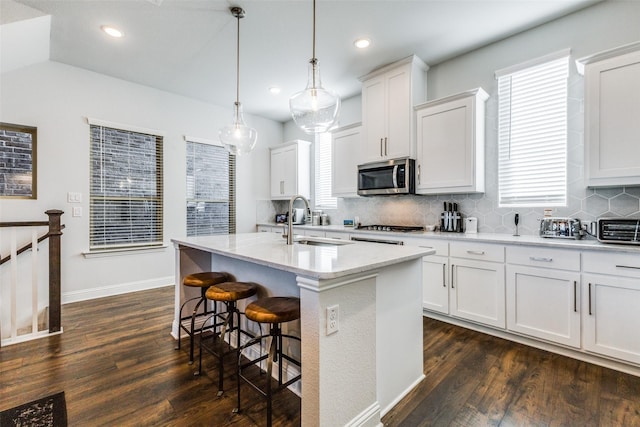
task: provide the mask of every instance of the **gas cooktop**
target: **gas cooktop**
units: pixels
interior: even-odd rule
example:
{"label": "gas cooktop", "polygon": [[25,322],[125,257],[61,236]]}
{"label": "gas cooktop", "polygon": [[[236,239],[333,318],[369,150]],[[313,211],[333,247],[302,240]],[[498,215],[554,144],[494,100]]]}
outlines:
{"label": "gas cooktop", "polygon": [[363,230],[378,231],[401,232],[420,232],[424,231],[424,227],[420,226],[413,226],[391,225],[359,225],[356,229]]}

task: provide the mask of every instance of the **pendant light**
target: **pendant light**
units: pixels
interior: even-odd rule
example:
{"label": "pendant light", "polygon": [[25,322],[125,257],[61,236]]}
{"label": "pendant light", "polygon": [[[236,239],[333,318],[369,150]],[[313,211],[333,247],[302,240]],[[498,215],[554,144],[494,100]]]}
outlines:
{"label": "pendant light", "polygon": [[257,131],[253,128],[247,126],[244,121],[243,115],[242,106],[239,100],[239,83],[240,31],[240,19],[245,16],[245,11],[239,7],[231,7],[230,10],[233,16],[237,18],[237,40],[236,87],[236,100],[234,104],[233,122],[219,130],[219,139],[225,147],[231,154],[238,155],[246,154],[250,153],[255,146],[257,141]]}
{"label": "pendant light", "polygon": [[291,114],[295,123],[306,133],[311,134],[326,132],[336,123],[340,107],[340,99],[338,95],[332,91],[323,88],[321,82],[318,62],[315,51],[316,47],[316,0],[313,0],[313,56],[309,62],[308,81],[305,89],[291,96],[289,101]]}

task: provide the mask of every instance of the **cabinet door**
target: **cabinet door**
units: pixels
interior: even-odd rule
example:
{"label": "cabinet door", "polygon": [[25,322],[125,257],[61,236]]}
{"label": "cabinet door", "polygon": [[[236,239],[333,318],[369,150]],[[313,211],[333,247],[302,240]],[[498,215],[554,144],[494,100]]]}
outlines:
{"label": "cabinet door", "polygon": [[464,99],[420,111],[417,116],[417,130],[418,176],[417,189],[424,193],[457,192],[473,190],[474,182],[474,158],[472,109],[471,100]]}
{"label": "cabinet door", "polygon": [[640,309],[640,281],[636,279],[612,276],[585,274],[583,278],[583,292],[585,296],[583,304],[583,344],[585,350],[638,364],[640,360]]}
{"label": "cabinet door", "polygon": [[367,80],[363,83],[362,94],[362,98],[364,134],[362,141],[362,156],[363,162],[369,162],[383,159],[384,149],[383,145],[386,134],[386,81],[384,75]]}
{"label": "cabinet door", "polygon": [[451,315],[479,323],[500,328],[505,328],[505,277],[504,264],[463,259],[451,257],[450,261],[451,265],[450,292],[450,311]]}
{"label": "cabinet door", "polygon": [[412,132],[411,134],[412,122],[411,118],[413,114],[411,96],[411,76],[410,66],[406,65],[388,73],[386,79],[386,118],[387,130],[384,136],[383,147],[383,157],[389,159],[411,156]]}
{"label": "cabinet door", "polygon": [[270,187],[271,189],[271,198],[282,198],[284,195],[284,178],[283,174],[284,164],[284,154],[282,150],[272,150],[270,155],[271,161],[270,169],[271,183]]}
{"label": "cabinet door", "polygon": [[282,150],[282,161],[281,168],[283,184],[283,195],[287,198],[298,194],[298,164],[297,147],[294,145]]}
{"label": "cabinet door", "polygon": [[445,314],[449,314],[449,301],[448,278],[448,258],[439,256],[428,256],[423,258],[423,308],[427,310],[433,311]]}
{"label": "cabinet door", "polygon": [[579,273],[532,267],[507,265],[507,326],[509,330],[573,347],[580,348],[580,304]]}
{"label": "cabinet door", "polygon": [[587,186],[635,185],[640,184],[640,110],[640,55],[640,51],[589,64],[586,68],[585,79],[586,84],[585,101],[585,145]]}
{"label": "cabinet door", "polygon": [[361,127],[357,126],[349,129],[335,132],[332,136],[332,197],[357,197],[357,167],[359,163],[359,156],[361,145]]}

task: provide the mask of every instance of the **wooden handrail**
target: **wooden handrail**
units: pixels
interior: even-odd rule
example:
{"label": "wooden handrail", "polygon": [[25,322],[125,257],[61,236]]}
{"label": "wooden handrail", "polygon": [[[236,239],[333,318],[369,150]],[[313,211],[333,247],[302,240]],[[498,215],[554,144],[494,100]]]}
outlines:
{"label": "wooden handrail", "polygon": [[[49,238],[49,333],[59,332],[61,329],[61,242],[62,230],[66,227],[60,223],[61,216],[64,212],[61,210],[49,210],[45,212],[49,217],[47,221],[4,222],[0,223],[0,227],[21,227],[48,226],[49,230],[46,234],[38,239],[38,243]],[[20,254],[32,247],[32,242],[19,249],[16,254]],[[6,262],[10,259],[11,255],[0,260],[0,265]]]}
{"label": "wooden handrail", "polygon": [[[24,246],[16,251],[16,255],[18,255],[32,248],[32,243],[30,242]],[[40,243],[50,237],[51,234],[52,233],[48,232],[42,236],[38,238],[37,242]],[[7,255],[6,257],[2,258],[0,258],[0,265],[1,265],[7,262],[11,259],[11,255]],[[65,225],[61,225],[61,230],[65,228]],[[44,225],[48,225],[47,221]],[[5,224],[7,223],[2,223]]]}

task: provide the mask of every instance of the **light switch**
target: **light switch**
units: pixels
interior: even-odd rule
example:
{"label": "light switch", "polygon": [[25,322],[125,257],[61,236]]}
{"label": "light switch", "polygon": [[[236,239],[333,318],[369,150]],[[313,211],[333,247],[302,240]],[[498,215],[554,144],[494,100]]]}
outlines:
{"label": "light switch", "polygon": [[67,199],[68,202],[71,203],[81,203],[82,201],[82,193],[76,192],[68,192]]}
{"label": "light switch", "polygon": [[73,206],[72,212],[72,216],[75,217],[82,217],[82,207],[78,206],[74,207]]}

